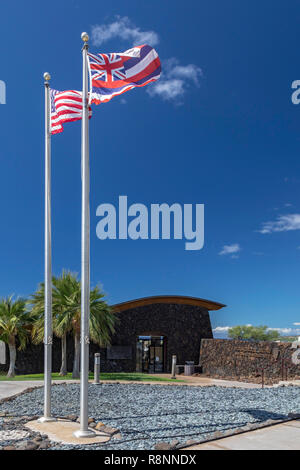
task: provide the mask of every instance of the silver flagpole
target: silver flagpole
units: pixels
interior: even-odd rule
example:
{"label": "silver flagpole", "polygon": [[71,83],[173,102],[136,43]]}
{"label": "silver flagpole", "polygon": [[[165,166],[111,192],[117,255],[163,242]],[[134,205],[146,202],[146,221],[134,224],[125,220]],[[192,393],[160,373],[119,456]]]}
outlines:
{"label": "silver flagpole", "polygon": [[51,254],[51,143],[50,120],[50,108],[49,81],[51,77],[49,73],[44,73],[45,97],[45,290],[44,299],[45,303],[44,316],[44,416],[38,420],[42,422],[56,421],[51,416],[51,383],[52,361],[52,277]]}
{"label": "silver flagpole", "polygon": [[81,165],[82,181],[82,223],[81,246],[81,363],[80,386],[80,429],[74,433],[77,438],[94,436],[94,432],[88,428],[88,385],[89,363],[89,333],[90,301],[90,210],[89,203],[90,181],[89,156],[89,118],[88,114],[89,110],[88,97],[88,66],[87,62],[88,44],[89,37],[87,33],[82,33],[81,37],[84,43],[82,51],[83,61],[83,82],[82,101],[83,105],[82,118],[82,161]]}

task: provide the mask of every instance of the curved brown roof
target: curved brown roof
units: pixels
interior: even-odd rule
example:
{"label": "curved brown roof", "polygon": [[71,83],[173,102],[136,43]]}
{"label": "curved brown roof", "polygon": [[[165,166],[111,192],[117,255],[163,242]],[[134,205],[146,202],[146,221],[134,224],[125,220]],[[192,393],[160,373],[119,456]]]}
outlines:
{"label": "curved brown roof", "polygon": [[171,304],[175,304],[190,305],[202,307],[210,311],[213,310],[218,310],[226,306],[226,305],[216,302],[204,299],[194,297],[182,296],[176,296],[169,295],[165,296],[154,296],[137,299],[117,304],[112,306],[113,310],[119,312],[143,306],[154,304],[162,303]]}

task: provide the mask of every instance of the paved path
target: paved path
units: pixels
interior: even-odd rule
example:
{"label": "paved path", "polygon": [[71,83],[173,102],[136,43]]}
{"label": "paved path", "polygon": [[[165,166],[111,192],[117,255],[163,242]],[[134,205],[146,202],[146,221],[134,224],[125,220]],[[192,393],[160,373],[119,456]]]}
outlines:
{"label": "paved path", "polygon": [[[253,388],[261,388],[261,384],[227,380],[215,379],[204,377],[190,376],[178,375],[177,374],[177,379],[173,381],[172,384],[182,385],[201,386],[210,386],[214,385],[216,386],[231,387],[248,388],[246,389]],[[168,378],[170,378],[170,374],[157,374],[157,376]],[[182,380],[185,382],[177,382],[177,380]],[[270,386],[264,386],[267,388]]]}
{"label": "paved path", "polygon": [[[0,381],[0,400],[23,392],[28,388],[39,387],[43,386],[44,382],[40,380],[33,380],[31,381]],[[53,384],[58,384],[64,382],[63,380],[59,380],[57,381],[53,381]],[[76,383],[80,381],[76,380],[78,381],[73,380],[69,380],[66,382],[71,383]]]}
{"label": "paved path", "polygon": [[[176,379],[170,382],[154,381],[125,381],[119,380],[117,382],[129,384],[133,383],[138,384],[170,385],[209,386],[213,386],[211,385],[226,387],[252,388],[250,389],[261,388],[260,384],[249,383],[236,381],[214,379],[203,377],[186,376],[180,375]],[[13,396],[26,390],[27,388],[43,386],[43,381],[39,380],[25,381],[0,381],[0,400],[7,397]],[[61,384],[62,382],[71,383],[78,383],[78,380],[65,380],[67,381],[61,380],[53,381],[54,384]],[[170,374],[158,374],[156,376],[170,379]],[[117,383],[113,380],[106,380],[102,383]],[[292,381],[294,385],[300,385],[300,381]],[[287,384],[287,381],[282,383]],[[177,381],[181,379],[181,382]]]}
{"label": "paved path", "polygon": [[[153,381],[127,381],[117,380],[121,383],[132,384],[132,383],[139,384],[168,385],[172,386],[175,385],[204,386],[211,386],[211,385],[227,387],[254,388],[260,388],[261,386],[257,384],[234,381],[230,381],[189,376],[178,376],[178,379],[171,382]],[[43,386],[43,381],[39,380],[25,381],[0,381],[0,400],[7,397],[13,396],[26,390],[27,388]],[[71,383],[78,383],[78,380],[58,380],[53,382],[53,384],[61,384],[62,382]],[[170,374],[158,374],[158,376],[170,379]],[[103,381],[103,383],[117,383],[113,380]],[[182,382],[177,381],[182,379]]]}
{"label": "paved path", "polygon": [[189,447],[181,450],[263,450],[300,450],[300,420],[295,420],[269,427],[217,440]]}
{"label": "paved path", "polygon": [[22,392],[28,388],[41,385],[44,383],[41,381],[0,381],[0,400],[17,394]]}

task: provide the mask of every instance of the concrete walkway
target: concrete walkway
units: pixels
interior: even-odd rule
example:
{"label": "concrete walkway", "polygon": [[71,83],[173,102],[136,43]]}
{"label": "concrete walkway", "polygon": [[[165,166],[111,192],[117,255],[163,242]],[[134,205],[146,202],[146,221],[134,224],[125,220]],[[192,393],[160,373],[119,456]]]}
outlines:
{"label": "concrete walkway", "polygon": [[22,392],[31,387],[36,387],[44,384],[43,383],[42,381],[0,381],[0,400],[17,394]]}
{"label": "concrete walkway", "polygon": [[[0,381],[0,400],[6,398],[16,395],[23,392],[27,389],[36,387],[40,387],[44,385],[44,382],[40,380],[34,380],[30,381]],[[64,382],[72,383],[79,383],[79,380],[69,380]],[[51,382],[55,384],[63,383],[63,380],[56,381]]]}
{"label": "concrete walkway", "polygon": [[[211,378],[203,377],[191,376],[177,375],[177,379],[173,380],[171,384],[179,385],[202,386],[212,386],[233,387],[246,388],[248,389],[261,388],[261,384],[228,380],[215,379]],[[166,378],[170,378],[170,374],[157,374],[157,376]],[[265,386],[266,389],[271,386]],[[178,380],[184,381],[179,383]]]}
{"label": "concrete walkway", "polygon": [[300,420],[294,420],[288,422],[275,425],[257,430],[247,432],[242,434],[229,437],[189,447],[181,450],[263,450],[300,450]]}
{"label": "concrete walkway", "polygon": [[289,380],[287,381],[280,381],[277,383],[279,384],[273,385],[278,387],[283,385],[286,386],[292,385],[295,386],[300,386],[300,380]]}

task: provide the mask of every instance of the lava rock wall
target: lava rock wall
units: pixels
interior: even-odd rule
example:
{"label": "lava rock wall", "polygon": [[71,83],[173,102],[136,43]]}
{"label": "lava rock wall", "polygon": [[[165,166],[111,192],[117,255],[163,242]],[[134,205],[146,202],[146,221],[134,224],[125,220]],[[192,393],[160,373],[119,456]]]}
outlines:
{"label": "lava rock wall", "polygon": [[214,376],[225,377],[253,377],[257,374],[261,374],[262,368],[266,378],[275,379],[286,379],[286,375],[290,378],[296,378],[300,377],[300,365],[294,364],[292,360],[292,356],[296,349],[291,348],[291,343],[282,343],[262,341],[256,342],[233,340],[209,339],[202,339],[200,353],[200,361],[203,373]]}

